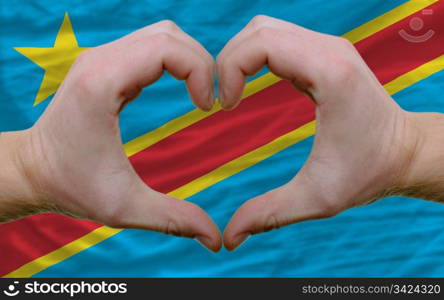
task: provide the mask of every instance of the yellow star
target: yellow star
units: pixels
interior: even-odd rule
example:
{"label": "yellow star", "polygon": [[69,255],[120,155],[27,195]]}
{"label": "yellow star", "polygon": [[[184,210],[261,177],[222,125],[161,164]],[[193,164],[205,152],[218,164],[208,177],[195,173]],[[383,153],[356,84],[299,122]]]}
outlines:
{"label": "yellow star", "polygon": [[89,48],[85,47],[79,47],[67,12],[65,14],[62,25],[60,27],[53,47],[15,47],[14,49],[26,57],[45,70],[44,76],[34,102],[35,106],[56,92],[70,68],[72,64],[80,53]]}

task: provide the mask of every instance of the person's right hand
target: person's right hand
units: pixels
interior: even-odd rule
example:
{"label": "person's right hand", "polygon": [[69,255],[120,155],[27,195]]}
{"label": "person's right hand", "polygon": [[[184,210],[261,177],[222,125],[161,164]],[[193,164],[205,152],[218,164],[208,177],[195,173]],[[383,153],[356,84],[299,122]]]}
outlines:
{"label": "person's right hand", "polygon": [[[78,58],[45,112],[32,128],[21,132],[4,133],[1,137],[4,146],[8,164],[13,162],[17,166],[2,169],[12,171],[1,176],[11,176],[15,178],[5,178],[2,183],[9,182],[7,196],[0,195],[1,217],[4,221],[41,211],[54,211],[97,221],[112,227],[141,228],[176,235],[195,238],[211,250],[218,251],[222,244],[219,230],[205,212],[194,204],[167,196],[151,189],[136,174],[123,151],[118,124],[118,115],[125,104],[137,97],[143,88],[155,82],[166,68],[177,79],[186,80],[189,93],[194,103],[202,109],[209,110],[212,106],[213,95],[214,61],[204,48],[170,21],[163,21],[144,28],[115,41],[84,52]],[[165,106],[171,105],[166,101]]]}
{"label": "person's right hand", "polygon": [[[427,182],[429,178],[419,177],[408,182],[409,172],[419,166],[426,171],[429,164],[418,161],[418,153],[423,153],[425,136],[419,137],[419,128],[433,128],[428,125],[420,125],[422,117],[405,112],[390,97],[367,66],[351,43],[344,39],[311,31],[293,24],[265,16],[257,16],[227,44],[216,60],[219,79],[221,104],[225,109],[232,109],[239,103],[246,76],[254,74],[266,65],[277,75],[292,82],[295,87],[310,97],[316,103],[316,136],[310,156],[301,170],[290,182],[281,187],[246,202],[233,216],[224,233],[224,244],[230,250],[234,249],[250,235],[286,225],[306,220],[329,217],[349,208],[366,204],[386,195],[405,192],[405,187]],[[429,159],[437,156],[438,149],[421,156]],[[437,201],[443,195],[433,194]],[[435,130],[433,140],[438,140]]]}

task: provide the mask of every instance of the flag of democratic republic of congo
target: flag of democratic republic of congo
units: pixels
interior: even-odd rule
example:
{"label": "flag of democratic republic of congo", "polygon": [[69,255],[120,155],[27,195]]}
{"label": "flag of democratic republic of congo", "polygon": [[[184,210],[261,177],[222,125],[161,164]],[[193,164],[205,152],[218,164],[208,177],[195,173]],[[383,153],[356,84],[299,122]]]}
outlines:
{"label": "flag of democratic republic of congo", "polygon": [[[239,31],[257,14],[264,14],[289,21],[317,31],[343,36],[352,42],[388,92],[405,110],[444,112],[444,0],[379,0],[357,1],[351,0],[247,1],[225,0],[155,1],[1,0],[0,20],[0,131],[28,129],[44,111],[76,57],[84,50],[116,39],[146,25],[165,19],[171,19],[203,45],[215,57],[229,39]],[[305,222],[253,237],[236,251],[213,254],[194,241],[141,230],[120,230],[55,214],[41,214],[0,225],[0,277],[113,276],[306,276],[439,276],[444,274],[444,205],[400,197],[392,197],[368,206],[352,209],[330,219]],[[183,83],[165,74],[160,81],[145,89],[139,98],[127,106],[119,117],[125,152],[141,178],[155,190],[199,204],[223,229],[235,210],[246,200],[285,183],[295,175],[309,154],[315,131],[314,105],[287,82],[264,70],[247,83],[241,105],[233,111],[221,111],[218,107],[207,113],[196,110],[191,103]]]}

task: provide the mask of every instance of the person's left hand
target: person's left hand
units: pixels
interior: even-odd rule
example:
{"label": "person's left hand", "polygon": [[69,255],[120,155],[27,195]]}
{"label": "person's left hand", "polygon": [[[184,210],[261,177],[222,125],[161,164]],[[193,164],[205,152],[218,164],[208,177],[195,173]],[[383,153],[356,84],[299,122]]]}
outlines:
{"label": "person's left hand", "polygon": [[[138,228],[195,238],[211,250],[218,251],[222,243],[219,230],[206,213],[195,204],[167,196],[148,187],[135,172],[123,151],[118,123],[118,114],[126,104],[138,96],[142,89],[158,80],[166,68],[176,79],[185,80],[192,100],[201,109],[208,110],[212,107],[213,95],[214,61],[207,51],[198,43],[170,21],[164,21],[146,27],[113,42],[83,52],[74,64],[52,101],[36,124],[31,128],[21,132],[5,133],[1,136],[9,162],[17,162],[17,167],[10,170],[22,170],[20,179],[1,179],[11,174],[0,174],[0,191],[9,195],[3,197],[0,192],[1,219],[16,217],[40,211],[53,211],[97,221],[112,227]],[[7,146],[12,149],[12,145],[16,145],[15,150],[6,151]],[[4,191],[11,188],[13,195]],[[6,180],[11,183],[2,187]],[[4,167],[2,173],[9,169]]]}

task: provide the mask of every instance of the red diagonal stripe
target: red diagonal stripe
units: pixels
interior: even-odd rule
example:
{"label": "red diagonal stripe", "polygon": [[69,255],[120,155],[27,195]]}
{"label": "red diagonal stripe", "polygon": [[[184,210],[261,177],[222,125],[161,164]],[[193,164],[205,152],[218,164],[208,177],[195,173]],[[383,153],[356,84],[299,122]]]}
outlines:
{"label": "red diagonal stripe", "polygon": [[[162,192],[167,193],[246,153],[266,144],[314,119],[314,105],[302,94],[293,88],[288,81],[281,81],[251,96],[242,102],[240,106],[231,112],[219,112],[174,134],[130,158],[131,162],[142,179],[150,186]],[[425,43],[413,43],[405,41],[399,34],[400,28],[408,28],[410,18],[403,20],[356,44],[356,48],[372,69],[382,84],[386,83],[415,68],[441,55],[444,47],[444,9],[437,9],[444,7],[442,1],[429,7],[434,10],[434,16],[427,25],[435,30],[434,36]],[[412,17],[421,16],[421,12],[417,12]]]}
{"label": "red diagonal stripe", "polygon": [[90,221],[74,219],[60,215],[59,214],[42,214],[34,215],[20,220],[0,225],[0,276],[9,273],[22,265],[54,250],[82,236],[100,226],[99,224]]}
{"label": "red diagonal stripe", "polygon": [[[313,105],[292,88],[288,82],[282,81],[252,96],[232,112],[220,112],[175,134],[130,158],[135,167],[145,182],[155,189],[167,192],[251,150],[268,142],[308,121],[313,118]],[[358,50],[382,83],[386,83],[407,72],[441,55],[443,51],[444,15],[443,0],[429,7],[435,12],[433,16],[422,16],[420,12],[415,14],[425,21],[425,31],[429,28],[435,30],[435,36],[423,44],[406,43],[398,34],[399,29],[408,29],[409,17],[356,44]],[[91,222],[72,219],[54,214],[46,214],[30,217],[0,226],[0,247],[1,255],[0,274],[6,274],[29,261],[46,254],[91,231],[99,225]]]}
{"label": "red diagonal stripe", "polygon": [[[374,35],[367,38],[355,44],[355,46],[361,53],[368,66],[373,70],[382,84],[384,84],[418,67],[426,62],[430,61],[438,57],[444,53],[444,1],[440,1],[426,8],[433,11],[433,15],[425,15],[420,11],[412,15],[408,18],[404,19],[393,25],[388,27]],[[398,32],[403,29],[409,34],[418,36],[424,34],[429,30],[433,30],[434,34],[430,39],[422,43],[416,43],[408,42],[401,37]],[[409,24],[410,20],[415,17],[421,18],[424,23],[424,28],[417,32],[411,29]]]}
{"label": "red diagonal stripe", "polygon": [[221,111],[174,134],[143,151],[129,158],[138,173],[147,184],[163,193],[167,193],[246,153],[251,151],[286,133],[301,126],[314,119],[314,105],[311,101],[297,93],[293,87],[286,81],[281,81],[245,99],[239,107],[232,111]]}

